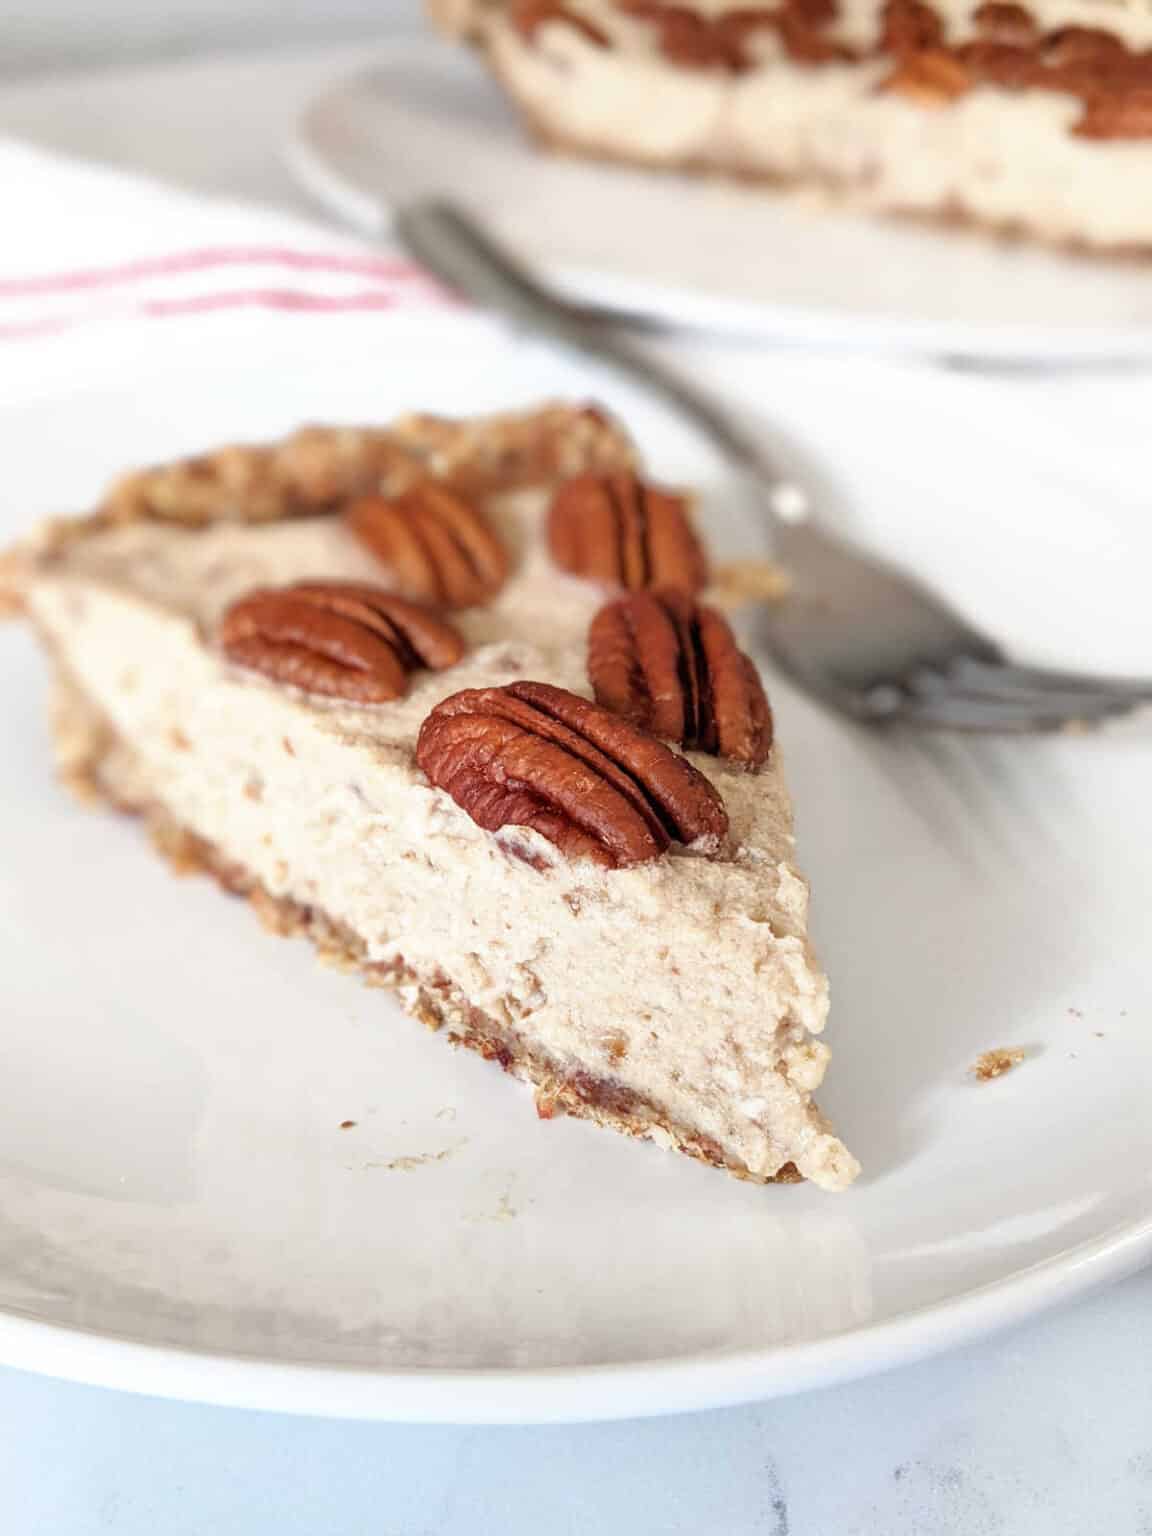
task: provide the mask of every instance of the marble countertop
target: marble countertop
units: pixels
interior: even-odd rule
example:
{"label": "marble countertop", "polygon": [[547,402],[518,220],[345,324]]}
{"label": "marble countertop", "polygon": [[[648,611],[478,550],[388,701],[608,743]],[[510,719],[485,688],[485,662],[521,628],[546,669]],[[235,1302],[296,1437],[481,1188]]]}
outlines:
{"label": "marble countertop", "polygon": [[484,1429],[344,1423],[169,1403],[0,1370],[0,1529],[15,1536],[321,1536],[586,1536],[703,1536],[1139,1536],[1152,1531],[1152,1353],[1146,1346],[1152,1275],[1146,1272],[1106,1292],[979,1345],[858,1383],[761,1405],[667,1419],[596,1425]]}
{"label": "marble countertop", "polygon": [[[752,1407],[658,1421],[534,1429],[417,1428],[298,1419],[155,1401],[0,1370],[0,1531],[7,1533],[249,1536],[371,1532],[375,1536],[514,1536],[530,1532],[722,1533],[731,1536],[1076,1536],[1152,1534],[1152,1352],[1146,1346],[1152,1273],[1146,1272],[1100,1295],[959,1352],[849,1386]],[[305,207],[278,155],[298,104],[322,81],[372,57],[370,48],[344,47],[214,58],[133,71],[10,83],[0,91],[0,133],[179,180],[196,187]]]}

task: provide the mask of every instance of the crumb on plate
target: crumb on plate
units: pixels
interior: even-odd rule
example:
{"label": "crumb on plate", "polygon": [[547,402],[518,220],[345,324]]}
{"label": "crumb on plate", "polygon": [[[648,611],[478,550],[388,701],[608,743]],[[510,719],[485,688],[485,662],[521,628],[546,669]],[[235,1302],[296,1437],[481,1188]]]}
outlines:
{"label": "crumb on plate", "polygon": [[1011,1048],[996,1048],[983,1052],[970,1067],[970,1073],[980,1081],[989,1081],[1000,1076],[1016,1067],[1025,1059],[1026,1051],[1022,1046]]}

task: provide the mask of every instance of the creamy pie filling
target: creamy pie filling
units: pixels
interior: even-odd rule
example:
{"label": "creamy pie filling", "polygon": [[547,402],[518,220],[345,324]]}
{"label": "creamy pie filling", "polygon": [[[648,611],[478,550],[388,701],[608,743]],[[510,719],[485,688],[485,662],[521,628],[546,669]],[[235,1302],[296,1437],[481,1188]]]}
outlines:
{"label": "creamy pie filling", "polygon": [[722,859],[679,847],[652,864],[615,870],[565,860],[531,831],[484,832],[443,793],[430,787],[412,759],[416,730],[434,702],[455,690],[533,677],[588,695],[583,636],[603,594],[550,568],[537,536],[543,495],[524,491],[493,500],[489,512],[517,553],[517,572],[494,605],[455,616],[472,649],[449,673],[416,673],[407,699],[362,709],[311,699],[231,667],[213,645],[214,624],[227,602],[255,585],[312,577],[379,580],[381,569],[336,519],[315,518],[258,527],[223,523],[194,533],[145,521],[74,542],[35,578],[26,596],[30,613],[87,696],[132,750],[138,791],[235,861],[273,894],[316,908],[357,935],[372,963],[399,961],[419,978],[447,978],[475,1007],[531,1036],[556,1062],[594,1068],[708,1137],[757,1178],[791,1163],[818,1185],[840,1189],[856,1176],[857,1163],[826,1125],[810,1098],[825,1073],[827,987],[806,943],[807,887],[795,868],[788,794],[774,761],[754,777],[696,753],[691,758],[718,786],[731,817],[732,846]]}

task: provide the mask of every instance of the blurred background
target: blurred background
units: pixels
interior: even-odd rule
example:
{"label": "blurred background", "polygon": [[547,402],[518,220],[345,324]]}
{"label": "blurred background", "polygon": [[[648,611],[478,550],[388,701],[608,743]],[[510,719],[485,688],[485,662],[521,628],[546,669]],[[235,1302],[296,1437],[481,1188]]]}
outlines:
{"label": "blurred background", "polygon": [[388,27],[419,25],[420,0],[170,0],[159,6],[151,0],[39,0],[17,5],[5,0],[0,5],[0,77],[28,71],[142,61],[172,53],[304,43],[314,38],[329,42],[370,37]]}

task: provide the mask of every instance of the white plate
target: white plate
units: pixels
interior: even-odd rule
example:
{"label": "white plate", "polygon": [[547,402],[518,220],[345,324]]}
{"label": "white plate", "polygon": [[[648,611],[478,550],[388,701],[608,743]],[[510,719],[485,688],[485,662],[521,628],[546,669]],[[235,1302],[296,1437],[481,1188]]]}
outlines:
{"label": "white plate", "polygon": [[494,83],[465,51],[428,40],[393,42],[373,71],[339,83],[313,103],[299,122],[290,157],[303,181],[322,201],[367,230],[378,226],[381,205],[431,193],[451,194],[483,213],[502,237],[577,296],[688,326],[824,346],[1014,359],[1152,359],[1152,265],[1094,262],[968,234],[823,212],[799,200],[752,189],[546,156],[531,146]]}
{"label": "white plate", "polygon": [[[5,719],[0,769],[0,1361],[160,1393],[307,1412],[433,1420],[536,1420],[662,1412],[798,1390],[938,1349],[1130,1269],[1152,1249],[1152,989],[1147,946],[1152,893],[1148,727],[1134,724],[1098,738],[962,749],[969,786],[956,796],[928,757],[861,738],[772,684],[815,900],[816,938],[834,980],[833,1065],[824,1102],[867,1170],[850,1193],[754,1186],[576,1122],[538,1122],[527,1090],[407,1020],[384,995],[319,966],[307,946],[268,938],[247,909],[200,880],[175,881],[129,823],[74,807],[51,782],[42,669],[28,635],[0,633]],[[1146,591],[1152,536],[1141,496],[1140,401],[1070,443],[1083,394],[1047,396],[1044,442],[1024,453],[1035,395],[901,367],[769,361],[756,364],[756,385],[858,527],[939,578],[958,599],[1035,653],[1124,668],[1152,662]],[[211,351],[73,383],[0,408],[0,532],[86,500],[113,467],[235,436],[277,433],[303,418],[364,420],[416,405],[457,411],[587,390],[587,377],[459,316],[288,326],[283,355],[234,335],[225,384]],[[742,538],[709,461],[663,419],[611,389],[662,472],[706,484],[709,528],[729,547]],[[977,1085],[967,1069],[981,1050],[1025,1044],[1029,1059],[1001,1081]],[[1017,504],[1011,524],[986,492],[992,484]]]}

